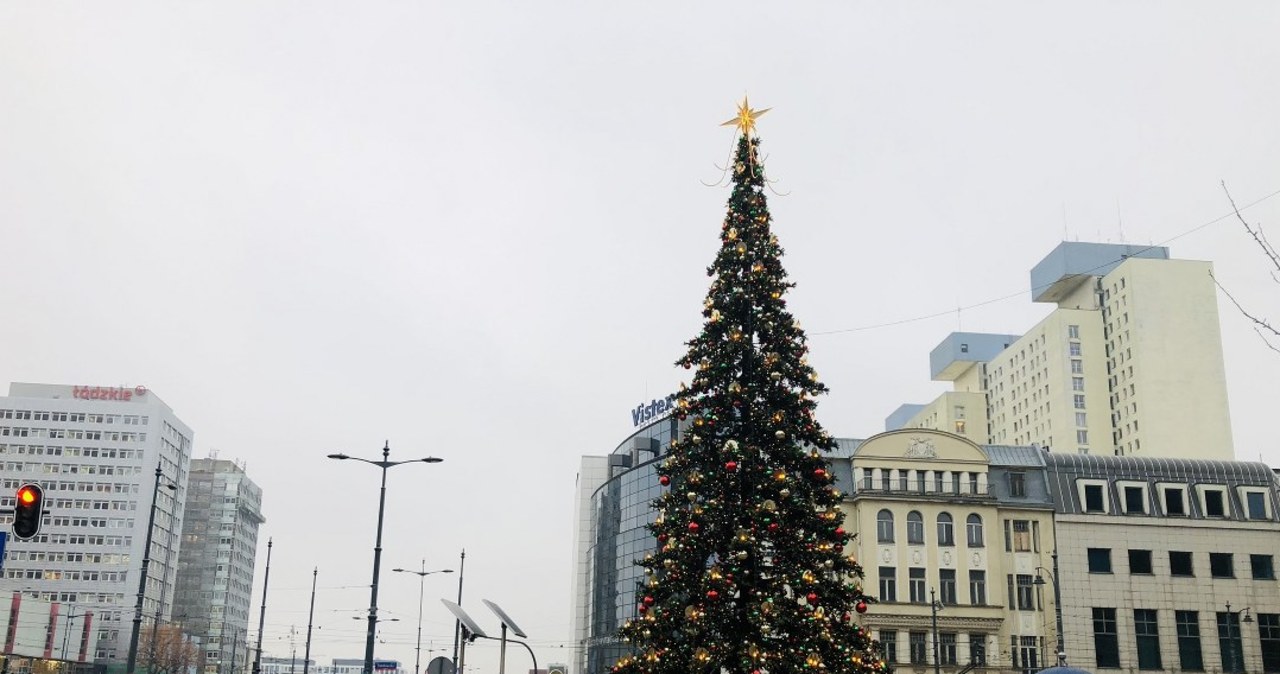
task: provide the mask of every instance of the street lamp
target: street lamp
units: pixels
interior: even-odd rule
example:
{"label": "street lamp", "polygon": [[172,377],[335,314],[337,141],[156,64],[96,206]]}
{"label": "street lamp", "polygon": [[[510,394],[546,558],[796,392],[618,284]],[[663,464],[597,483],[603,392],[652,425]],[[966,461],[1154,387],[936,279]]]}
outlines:
{"label": "street lamp", "polygon": [[[381,461],[370,460],[339,453],[326,455],[331,459],[340,460],[355,460],[379,467],[381,471],[381,484],[371,586],[371,598],[369,611],[365,654],[362,674],[373,674],[373,664],[376,635],[378,586],[382,545],[382,535],[385,506],[386,484],[386,473],[389,468],[408,463],[438,463],[444,460],[436,457],[430,457],[401,461],[389,461],[389,442],[384,442]],[[133,674],[132,669],[126,674]]]}
{"label": "street lamp", "polygon": [[414,674],[421,674],[420,665],[421,639],[424,582],[425,576],[437,573],[453,573],[453,569],[447,569],[433,570],[429,571],[425,569],[425,560],[421,560],[421,570],[415,571],[410,569],[398,568],[393,569],[393,572],[410,573],[419,576],[420,582],[420,595],[416,646],[415,651],[415,663]]}
{"label": "street lamp", "polygon": [[[138,590],[127,661],[126,674],[134,674],[136,667],[139,637],[143,613],[143,604],[149,568],[152,537],[159,492],[163,473],[159,462],[155,470],[155,484],[153,490],[153,497],[147,527],[144,546],[144,555],[142,560]],[[176,490],[178,485],[166,482],[165,487],[171,490]]]}
{"label": "street lamp", "polygon": [[[1042,567],[1037,566],[1035,571],[1048,573],[1053,583],[1055,606],[1057,654],[1057,666],[1066,667],[1066,655],[1063,628],[1063,616],[1061,603],[1060,588],[1058,577],[1058,555],[1055,549],[1051,555],[1053,568],[1052,573]],[[1045,584],[1043,577],[1038,572],[1033,585],[1041,586]]]}
{"label": "street lamp", "polygon": [[[1247,607],[1238,610],[1232,611],[1230,602],[1226,602],[1226,612],[1227,642],[1229,650],[1229,664],[1233,673],[1237,673],[1242,671],[1243,652],[1237,652],[1236,643],[1243,637],[1238,623],[1250,624],[1254,622],[1251,616],[1251,608]],[[1235,626],[1235,636],[1231,634],[1233,625]],[[1237,619],[1243,613],[1243,617]]]}
{"label": "street lamp", "polygon": [[930,599],[932,622],[933,651],[934,667],[935,674],[940,674],[939,643],[939,635],[937,617],[938,611],[943,609],[942,604],[936,600],[936,593],[934,588],[930,588]]}

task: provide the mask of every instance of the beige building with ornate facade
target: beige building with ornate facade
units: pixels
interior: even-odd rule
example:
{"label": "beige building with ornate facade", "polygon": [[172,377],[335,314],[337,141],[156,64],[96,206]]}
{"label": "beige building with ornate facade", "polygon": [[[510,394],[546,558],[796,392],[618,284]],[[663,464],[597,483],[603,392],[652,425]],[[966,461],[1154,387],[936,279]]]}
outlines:
{"label": "beige building with ornate facade", "polygon": [[[882,433],[859,444],[850,459],[853,488],[845,500],[846,526],[858,533],[851,546],[864,567],[867,591],[881,600],[864,615],[864,623],[886,646],[887,655],[898,672],[932,671],[935,656],[941,667],[954,672],[973,664],[982,670],[1033,671],[1053,663],[1053,595],[1035,582],[1038,570],[1049,566],[1053,542],[1052,507],[1044,490],[1043,461],[1035,448],[981,447],[958,435],[929,430],[905,430]],[[934,601],[937,605],[937,629],[933,627]]]}

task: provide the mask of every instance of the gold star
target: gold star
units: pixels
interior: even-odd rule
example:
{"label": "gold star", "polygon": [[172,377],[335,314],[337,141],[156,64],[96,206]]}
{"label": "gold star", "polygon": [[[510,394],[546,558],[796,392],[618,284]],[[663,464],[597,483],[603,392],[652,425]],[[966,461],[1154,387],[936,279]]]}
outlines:
{"label": "gold star", "polygon": [[745,96],[742,102],[738,107],[738,115],[734,118],[722,123],[721,126],[737,126],[742,133],[748,135],[754,131],[756,119],[771,110],[771,108],[759,110],[754,110],[750,108],[747,98]]}

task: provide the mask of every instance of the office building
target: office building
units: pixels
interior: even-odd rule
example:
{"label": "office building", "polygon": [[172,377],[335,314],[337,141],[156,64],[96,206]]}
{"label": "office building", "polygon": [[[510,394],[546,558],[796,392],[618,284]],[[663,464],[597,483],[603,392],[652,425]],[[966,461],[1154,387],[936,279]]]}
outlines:
{"label": "office building", "polygon": [[1280,553],[1280,525],[1275,474],[1261,463],[1045,454],[1049,493],[1054,505],[1065,646],[1070,665],[1097,672],[1156,670],[1211,673],[1280,672],[1280,585],[1276,578],[1276,555]]}
{"label": "office building", "polygon": [[1209,262],[1171,259],[1167,247],[1064,242],[1031,270],[1032,300],[1057,305],[1053,312],[1022,335],[952,333],[930,355],[932,379],[951,382],[954,389],[927,405],[905,405],[887,419],[886,428],[935,428],[956,433],[982,444],[1034,446],[1057,452],[1232,460],[1233,452],[1215,289]]}
{"label": "office building", "polygon": [[[46,505],[41,532],[32,541],[10,541],[3,575],[12,587],[28,596],[59,603],[70,613],[93,613],[97,633],[95,661],[121,662],[126,658],[135,609],[157,465],[161,468],[163,488],[158,491],[148,576],[143,600],[143,625],[170,621],[193,433],[156,394],[142,387],[106,387],[13,383],[7,397],[0,397],[0,486],[3,490],[0,507],[12,508],[14,491],[24,483],[39,483],[44,489]],[[12,515],[2,515],[0,523],[11,523]]]}
{"label": "office building", "polygon": [[259,527],[265,521],[261,512],[262,491],[235,462],[211,457],[191,461],[178,567],[174,613],[185,632],[199,637],[205,650],[204,671],[208,674],[237,670],[232,659],[242,665],[247,655],[248,627]]}

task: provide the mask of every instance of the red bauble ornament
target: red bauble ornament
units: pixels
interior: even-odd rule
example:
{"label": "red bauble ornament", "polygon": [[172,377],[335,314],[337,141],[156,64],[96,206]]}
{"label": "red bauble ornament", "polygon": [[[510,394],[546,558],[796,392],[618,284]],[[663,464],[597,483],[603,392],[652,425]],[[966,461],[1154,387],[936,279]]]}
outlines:
{"label": "red bauble ornament", "polygon": [[670,483],[670,477],[666,475],[662,475],[659,479],[660,484],[663,486],[668,486]]}
{"label": "red bauble ornament", "polygon": [[643,599],[643,603],[648,606],[655,604],[655,599],[651,596],[645,596]]}
{"label": "red bauble ornament", "polygon": [[637,609],[638,613],[643,614],[647,612],[648,607],[642,603],[637,605]]}
{"label": "red bauble ornament", "polygon": [[819,598],[817,594],[812,592],[807,595],[807,601],[812,605],[817,604]]}
{"label": "red bauble ornament", "polygon": [[778,523],[770,523],[768,526],[768,531],[772,533],[776,533],[780,527]]}
{"label": "red bauble ornament", "polygon": [[858,613],[861,614],[865,613],[868,609],[868,604],[864,601],[860,601],[856,604],[855,608]]}
{"label": "red bauble ornament", "polygon": [[713,600],[717,599],[719,595],[717,591],[713,589],[714,590],[709,590],[706,594],[707,598]]}
{"label": "red bauble ornament", "polygon": [[725,467],[726,471],[731,472],[736,472],[738,465],[735,461],[729,461],[725,463]]}
{"label": "red bauble ornament", "polygon": [[838,527],[835,531],[836,536],[840,537],[844,537],[846,533],[844,529],[842,527]]}
{"label": "red bauble ornament", "polygon": [[692,521],[688,525],[688,530],[692,533],[696,533],[700,529],[700,525],[696,522]]}
{"label": "red bauble ornament", "polygon": [[818,468],[813,471],[814,477],[818,479],[825,479],[827,475],[827,471],[822,468]]}
{"label": "red bauble ornament", "polygon": [[658,542],[663,543],[665,543],[668,539],[668,538],[667,534],[663,533],[664,534],[659,534],[657,537]]}

